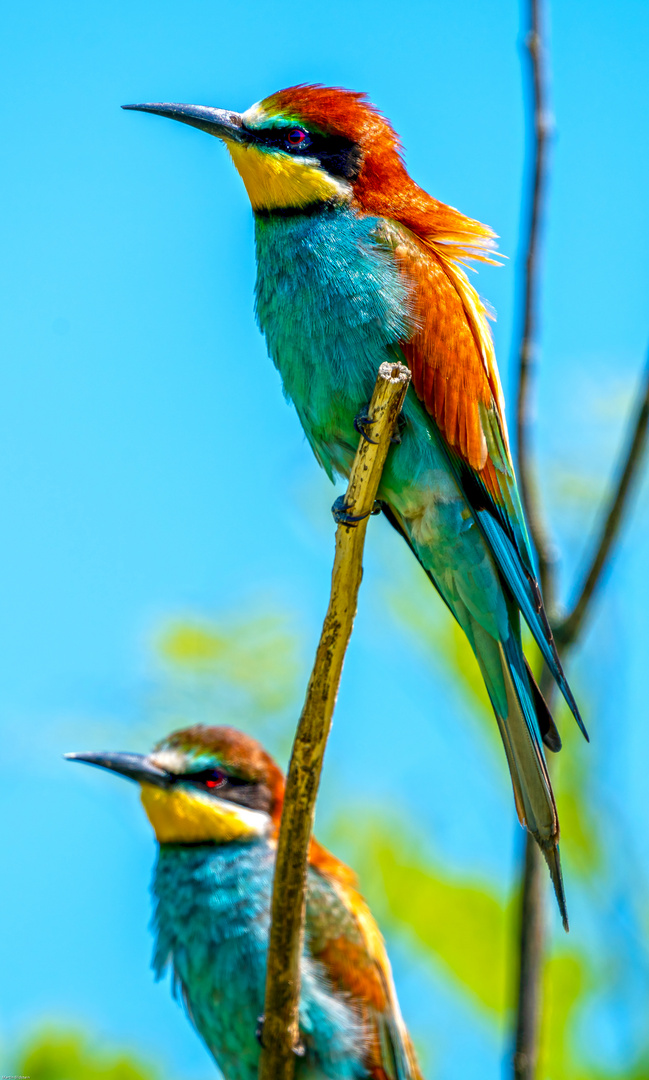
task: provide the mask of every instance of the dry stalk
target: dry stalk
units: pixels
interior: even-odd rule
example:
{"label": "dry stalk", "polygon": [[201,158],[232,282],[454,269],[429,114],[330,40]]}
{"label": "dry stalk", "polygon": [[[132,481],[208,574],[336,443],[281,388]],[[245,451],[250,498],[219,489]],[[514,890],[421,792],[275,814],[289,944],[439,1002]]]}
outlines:
{"label": "dry stalk", "polygon": [[293,1080],[296,1056],[300,1054],[299,1029],[300,964],[303,948],[308,853],[324,754],[331,725],[346,650],[351,635],[362,574],[362,559],[368,516],[373,510],[385,460],[410,380],[410,372],[401,364],[383,363],[380,368],[369,410],[373,443],[361,437],[350,475],[345,502],[346,513],[360,520],[352,526],[341,524],[337,528],[330,600],[291,755],[277,849],[272,902],[272,917],[267,967],[263,1044],[259,1072],[259,1080]]}

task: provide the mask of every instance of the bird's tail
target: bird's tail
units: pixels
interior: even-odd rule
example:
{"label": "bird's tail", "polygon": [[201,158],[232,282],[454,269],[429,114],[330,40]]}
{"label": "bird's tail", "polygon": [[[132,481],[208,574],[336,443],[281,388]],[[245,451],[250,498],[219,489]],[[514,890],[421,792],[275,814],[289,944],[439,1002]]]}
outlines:
{"label": "bird's tail", "polygon": [[568,920],[559,853],[559,823],[554,797],[541,743],[541,729],[548,718],[537,715],[540,696],[527,667],[516,635],[512,632],[507,642],[497,642],[484,632],[475,635],[476,654],[492,701],[508,761],[519,819],[537,841],[548,865],[564,927],[568,931]]}

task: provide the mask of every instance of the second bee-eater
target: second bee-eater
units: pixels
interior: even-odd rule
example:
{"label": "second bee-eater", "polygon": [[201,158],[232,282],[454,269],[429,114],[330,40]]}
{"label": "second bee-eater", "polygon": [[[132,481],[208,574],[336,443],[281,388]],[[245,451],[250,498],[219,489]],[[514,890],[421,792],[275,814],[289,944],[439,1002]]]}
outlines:
{"label": "second bee-eater", "polygon": [[255,311],[272,357],[318,461],[330,475],[348,475],[359,437],[372,438],[365,412],[380,364],[387,359],[404,361],[413,372],[400,440],[390,451],[379,491],[380,504],[392,524],[405,539],[471,643],[488,690],[506,752],[519,819],[536,839],[547,860],[566,929],[567,916],[558,850],[559,822],[542,744],[555,751],[561,746],[557,729],[526,662],[521,645],[521,613],[582,730],[579,713],[561,667],[543,605],[510,453],[501,388],[485,306],[462,269],[465,259],[490,260],[493,244],[492,230],[431,197],[409,177],[394,128],[361,93],[303,84],[276,93],[241,114],[203,106],[166,103],[131,105],[126,108],[159,114],[196,127],[224,141],[245,185],[255,217],[257,272]]}
{"label": "second bee-eater", "polygon": [[[148,755],[109,752],[68,754],[67,758],[96,765],[138,782],[143,804],[160,846],[153,882],[155,948],[153,965],[158,978],[170,967],[192,1021],[227,1080],[256,1080],[258,1075],[274,863],[285,781],[279,768],[256,740],[230,727],[194,727],[172,733]],[[309,850],[304,954],[302,959],[299,1016],[301,1054],[296,1063],[295,1080],[423,1080],[400,1013],[384,943],[370,911],[357,890],[353,872],[313,839]]]}

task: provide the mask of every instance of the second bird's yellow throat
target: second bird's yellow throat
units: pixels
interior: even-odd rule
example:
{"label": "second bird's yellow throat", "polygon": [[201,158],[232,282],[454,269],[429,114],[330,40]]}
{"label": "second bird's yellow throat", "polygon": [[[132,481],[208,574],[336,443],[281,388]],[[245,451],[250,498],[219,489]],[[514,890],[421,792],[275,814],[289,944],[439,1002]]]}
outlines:
{"label": "second bird's yellow throat", "polygon": [[280,152],[262,150],[255,146],[226,141],[227,148],[246,188],[253,210],[269,210],[285,208],[298,208],[320,202],[326,202],[334,199],[347,200],[351,195],[350,185],[330,175],[319,166]]}
{"label": "second bird's yellow throat", "polygon": [[164,789],[148,784],[141,784],[141,801],[160,844],[222,843],[249,840],[264,833],[270,820],[266,814],[227,801],[212,798],[181,788]]}

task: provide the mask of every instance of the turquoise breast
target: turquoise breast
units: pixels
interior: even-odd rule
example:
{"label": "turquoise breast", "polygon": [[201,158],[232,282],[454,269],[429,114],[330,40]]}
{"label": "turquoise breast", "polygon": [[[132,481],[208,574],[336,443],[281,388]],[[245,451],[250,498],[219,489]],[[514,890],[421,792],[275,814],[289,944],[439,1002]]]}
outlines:
{"label": "turquoise breast", "polygon": [[375,217],[360,217],[349,209],[327,207],[313,214],[256,216],[256,253],[257,257],[256,314],[272,359],[280,372],[286,396],[294,402],[309,442],[328,473],[348,471],[358,439],[353,427],[353,419],[370,398],[379,365],[387,359],[397,359],[393,346],[409,335],[408,291],[388,246],[378,241],[381,222]]}
{"label": "turquoise breast", "polygon": [[[257,1080],[260,1048],[255,1032],[263,1008],[274,851],[266,841],[247,844],[181,846],[161,845],[153,883],[155,906],[153,926],[156,937],[153,965],[158,979],[171,966],[176,990],[180,989],[191,1019],[227,1080]],[[356,1080],[367,1075],[362,1063],[363,1037],[357,1016],[343,999],[337,998],[320,967],[306,953],[303,961],[300,1024],[308,1055],[297,1063],[296,1080]]]}

